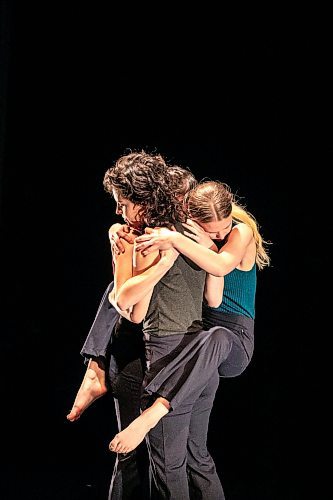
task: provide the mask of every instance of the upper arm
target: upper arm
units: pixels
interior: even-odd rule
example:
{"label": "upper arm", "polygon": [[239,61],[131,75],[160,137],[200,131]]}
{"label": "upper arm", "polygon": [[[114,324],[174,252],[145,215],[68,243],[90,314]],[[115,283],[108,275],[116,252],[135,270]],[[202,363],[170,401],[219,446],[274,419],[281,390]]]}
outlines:
{"label": "upper arm", "polygon": [[127,280],[133,276],[133,249],[134,245],[129,243],[124,240],[123,243],[124,248],[124,252],[119,254],[114,254],[113,258],[114,262],[114,286],[117,291]]}
{"label": "upper arm", "polygon": [[222,257],[223,255],[223,262],[226,267],[227,265],[228,271],[224,274],[228,274],[230,272],[240,264],[246,252],[248,246],[253,239],[253,233],[250,227],[243,223],[239,223],[232,230],[230,234],[226,243],[219,252]]}
{"label": "upper arm", "polygon": [[148,254],[144,256],[141,252],[138,252],[134,249],[136,248],[136,244],[134,242],[133,259],[133,275],[137,275],[142,273],[153,266],[155,264],[159,261],[160,257],[160,255],[159,251],[155,251]]}

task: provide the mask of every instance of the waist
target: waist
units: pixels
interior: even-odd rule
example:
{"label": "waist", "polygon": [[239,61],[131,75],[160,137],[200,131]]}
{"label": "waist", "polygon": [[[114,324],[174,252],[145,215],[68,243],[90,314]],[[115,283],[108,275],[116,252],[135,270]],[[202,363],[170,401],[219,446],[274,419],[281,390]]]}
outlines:
{"label": "waist", "polygon": [[248,330],[253,330],[254,326],[254,320],[246,316],[234,313],[228,313],[220,311],[203,304],[202,313],[203,311],[203,318],[204,328],[206,329],[210,328],[214,326],[228,326],[237,325],[242,327]]}

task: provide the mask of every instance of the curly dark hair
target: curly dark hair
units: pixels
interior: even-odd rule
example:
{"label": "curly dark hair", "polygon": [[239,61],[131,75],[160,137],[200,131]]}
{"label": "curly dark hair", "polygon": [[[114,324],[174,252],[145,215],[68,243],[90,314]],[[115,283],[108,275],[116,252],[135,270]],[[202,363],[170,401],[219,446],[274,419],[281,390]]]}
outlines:
{"label": "curly dark hair", "polygon": [[133,203],[141,206],[139,214],[143,224],[147,226],[169,226],[178,222],[184,222],[187,218],[181,202],[176,197],[174,191],[174,184],[168,172],[169,166],[161,155],[157,154],[149,154],[144,151],[132,153],[122,156],[116,161],[115,165],[107,170],[104,177],[103,184],[105,190],[112,195],[113,193],[112,188],[116,189],[123,197],[129,200]]}
{"label": "curly dark hair", "polygon": [[168,171],[171,178],[171,182],[173,191],[176,197],[184,197],[186,193],[193,189],[197,184],[198,182],[192,172],[188,168],[182,167],[178,165],[170,165]]}

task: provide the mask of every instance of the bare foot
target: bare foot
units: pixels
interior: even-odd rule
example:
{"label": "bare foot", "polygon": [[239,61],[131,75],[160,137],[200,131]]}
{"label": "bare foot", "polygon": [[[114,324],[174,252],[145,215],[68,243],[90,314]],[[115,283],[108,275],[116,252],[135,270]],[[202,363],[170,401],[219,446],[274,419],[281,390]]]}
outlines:
{"label": "bare foot", "polygon": [[146,435],[152,428],[156,426],[160,419],[169,412],[170,406],[167,400],[163,398],[157,398],[151,407],[148,408],[127,427],[116,435],[110,443],[109,446],[110,451],[118,453],[127,453],[133,450],[142,442]]}
{"label": "bare foot", "polygon": [[88,365],[86,372],[81,385],[78,391],[72,408],[70,412],[67,416],[67,419],[72,422],[80,418],[81,414],[97,399],[105,394],[108,390],[105,380],[105,370],[94,359],[90,359]]}

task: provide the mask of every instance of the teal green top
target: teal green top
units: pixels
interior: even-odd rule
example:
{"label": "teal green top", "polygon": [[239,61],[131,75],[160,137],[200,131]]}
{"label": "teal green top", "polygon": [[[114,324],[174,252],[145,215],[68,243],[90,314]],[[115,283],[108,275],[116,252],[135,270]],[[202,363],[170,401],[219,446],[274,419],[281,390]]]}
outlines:
{"label": "teal green top", "polygon": [[256,265],[254,264],[253,268],[249,271],[242,271],[235,268],[234,270],[224,277],[224,286],[222,302],[218,308],[212,308],[226,313],[233,313],[249,317],[254,319],[255,315],[255,305],[256,283],[257,282],[256,275]]}

